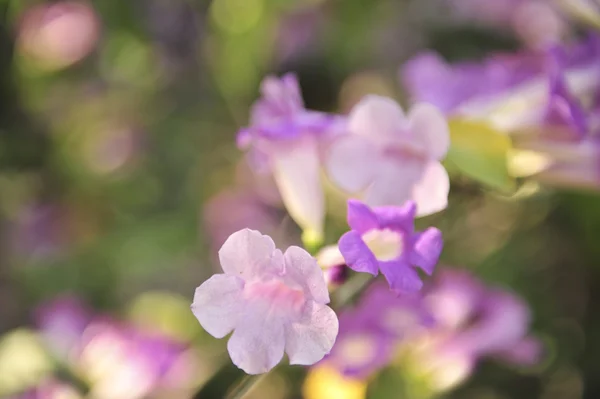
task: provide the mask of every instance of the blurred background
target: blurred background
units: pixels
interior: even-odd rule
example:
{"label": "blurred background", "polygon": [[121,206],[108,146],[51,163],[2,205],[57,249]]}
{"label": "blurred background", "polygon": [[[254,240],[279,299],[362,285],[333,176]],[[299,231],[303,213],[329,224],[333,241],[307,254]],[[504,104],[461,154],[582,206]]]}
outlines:
{"label": "blurred background", "polygon": [[[214,255],[228,234],[243,227],[258,228],[282,246],[300,242],[300,231],[286,214],[272,186],[250,174],[234,141],[237,130],[247,124],[250,107],[264,75],[296,71],[308,109],[345,113],[367,92],[391,96],[407,105],[407,97],[398,77],[401,64],[425,48],[437,51],[448,61],[479,60],[491,53],[541,48],[549,41],[580,34],[583,26],[548,0],[83,0],[61,1],[0,0],[0,397],[70,399],[87,397],[109,399],[166,398],[220,398],[240,375],[230,364],[223,341],[205,334],[189,310],[195,287],[219,269]],[[461,176],[454,177],[448,210],[426,221],[443,229],[446,242],[443,263],[467,269],[485,282],[514,291],[532,307],[532,330],[544,343],[547,353],[541,365],[526,370],[485,360],[460,387],[431,396],[462,399],[591,399],[600,398],[600,204],[596,192],[539,188],[517,199],[504,197]],[[248,398],[357,398],[327,390],[336,378],[324,379],[324,388],[307,389],[303,384],[306,369],[280,366],[261,381]],[[385,373],[368,395],[374,398],[418,398],[397,388],[383,389],[387,381],[400,379]],[[328,235],[331,244],[345,227],[342,218]]]}

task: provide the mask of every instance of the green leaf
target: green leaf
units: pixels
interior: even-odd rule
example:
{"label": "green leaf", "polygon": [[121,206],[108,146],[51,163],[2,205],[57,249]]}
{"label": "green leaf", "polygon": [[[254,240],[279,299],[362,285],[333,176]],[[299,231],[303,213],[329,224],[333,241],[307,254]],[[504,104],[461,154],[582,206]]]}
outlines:
{"label": "green leaf", "polygon": [[464,174],[488,186],[506,193],[514,191],[516,186],[514,178],[509,175],[507,164],[507,155],[513,146],[508,136],[497,131],[484,122],[455,119],[449,122],[451,141],[450,149],[446,158],[446,162],[454,166]]}

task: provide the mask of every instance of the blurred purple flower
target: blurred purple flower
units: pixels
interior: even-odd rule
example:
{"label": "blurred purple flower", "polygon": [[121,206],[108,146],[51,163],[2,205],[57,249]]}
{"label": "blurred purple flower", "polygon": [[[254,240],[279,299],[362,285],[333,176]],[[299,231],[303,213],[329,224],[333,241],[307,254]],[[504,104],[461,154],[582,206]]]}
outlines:
{"label": "blurred purple flower", "polygon": [[338,117],[305,109],[297,79],[294,74],[286,74],[282,78],[270,77],[265,78],[261,86],[262,97],[252,106],[250,126],[241,130],[237,137],[238,146],[249,151],[249,156],[257,168],[266,169],[272,173],[286,208],[294,220],[306,231],[319,237],[323,234],[324,205],[324,196],[320,180],[320,164],[319,142],[336,130],[341,121]]}
{"label": "blurred purple flower", "polygon": [[147,397],[149,393],[164,389],[183,389],[191,382],[185,380],[179,381],[179,386],[171,386],[172,379],[169,375],[173,368],[181,366],[179,360],[185,357],[188,345],[160,334],[156,334],[150,331],[144,331],[125,325],[120,324],[108,319],[97,318],[87,327],[78,344],[78,355],[73,364],[90,383],[92,394],[96,397],[116,397],[124,399],[135,399]]}
{"label": "blurred purple flower", "polygon": [[344,311],[340,316],[340,332],[335,345],[331,353],[324,361],[334,367],[346,376],[365,379],[387,365],[395,355],[395,350],[401,342],[431,324],[431,319],[418,296],[397,296],[390,291],[384,282],[376,282],[366,290],[356,308]]}
{"label": "blurred purple flower", "polygon": [[42,305],[36,312],[36,324],[49,350],[62,361],[68,361],[73,349],[77,346],[77,343],[83,334],[88,324],[91,320],[91,313],[77,297],[73,296],[62,296]]}
{"label": "blurred purple flower", "polygon": [[369,273],[376,276],[380,270],[387,280],[391,289],[397,293],[417,291],[421,289],[423,283],[416,270],[415,266],[431,275],[442,251],[443,243],[441,233],[438,229],[432,227],[422,232],[414,233],[414,221],[416,209],[414,202],[408,202],[402,207],[378,207],[371,209],[361,202],[354,200],[349,200],[347,218],[351,230],[343,235],[339,241],[339,248],[348,266],[355,271]]}
{"label": "blurred purple flower", "polygon": [[588,39],[570,46],[554,47],[551,51],[525,52],[509,55],[495,55],[481,62],[465,62],[449,65],[437,55],[431,52],[421,54],[406,63],[401,70],[401,79],[414,101],[425,101],[438,106],[446,112],[457,116],[488,121],[501,131],[512,132],[516,130],[535,127],[543,123],[549,102],[560,88],[563,93],[568,91],[573,98],[580,100],[593,97],[600,87],[600,74],[598,67],[600,60],[600,48],[598,38],[591,35]]}
{"label": "blurred purple flower", "polygon": [[439,389],[445,389],[462,381],[471,373],[480,358],[490,356],[521,365],[533,365],[541,359],[542,347],[538,340],[528,335],[530,315],[527,305],[512,293],[500,289],[488,287],[465,272],[445,270],[424,296],[425,303],[435,321],[435,327],[429,331],[428,345],[422,346],[416,352],[418,363],[433,375],[434,384],[439,384]]}
{"label": "blurred purple flower", "polygon": [[445,157],[450,143],[448,127],[445,118],[439,110],[429,104],[416,104],[407,116],[396,102],[389,98],[371,95],[365,97],[352,109],[348,118],[348,135],[342,135],[331,142],[327,149],[325,165],[328,176],[336,186],[349,193],[363,196],[366,203],[372,206],[393,205],[399,206],[410,199],[416,202],[418,216],[424,216],[446,209],[449,189],[449,180],[447,172],[440,162]]}

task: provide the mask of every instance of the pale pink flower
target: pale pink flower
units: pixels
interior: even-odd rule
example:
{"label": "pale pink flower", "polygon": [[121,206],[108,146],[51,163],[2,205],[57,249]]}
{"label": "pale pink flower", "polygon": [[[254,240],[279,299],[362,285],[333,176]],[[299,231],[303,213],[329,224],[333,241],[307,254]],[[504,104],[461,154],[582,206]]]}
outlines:
{"label": "pale pink flower", "polygon": [[311,365],[320,360],[331,350],[338,332],[338,319],[332,309],[326,305],[329,301],[329,295],[324,277],[314,258],[301,248],[292,245],[283,253],[277,248],[271,238],[254,230],[244,229],[231,235],[219,251],[220,262],[224,272],[213,276],[196,289],[192,310],[204,329],[216,338],[222,338],[233,331],[228,343],[228,350],[234,364],[249,374],[259,374],[269,371],[282,359],[285,350],[292,364]]}
{"label": "pale pink flower", "polygon": [[348,120],[349,134],[336,138],[328,148],[325,165],[328,176],[333,183],[343,190],[356,197],[360,197],[367,204],[371,206],[401,205],[412,199],[417,205],[417,216],[423,216],[446,209],[449,189],[449,176],[440,162],[445,156],[449,148],[449,131],[445,118],[437,108],[428,104],[416,104],[406,116],[401,108],[393,99],[371,95],[362,99],[351,111]]}

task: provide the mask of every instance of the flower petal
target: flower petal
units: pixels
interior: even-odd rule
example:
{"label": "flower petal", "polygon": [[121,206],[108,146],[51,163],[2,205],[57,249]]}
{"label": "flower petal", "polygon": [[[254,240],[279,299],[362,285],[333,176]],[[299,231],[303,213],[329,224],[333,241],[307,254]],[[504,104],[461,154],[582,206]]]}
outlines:
{"label": "flower petal", "polygon": [[365,233],[370,230],[375,229],[379,227],[379,223],[377,215],[367,206],[358,200],[349,199],[347,203],[347,221],[351,229],[361,234]]}
{"label": "flower petal", "polygon": [[385,159],[380,161],[378,165],[378,171],[373,184],[368,189],[365,196],[365,203],[370,206],[382,206],[391,205],[400,206],[413,197],[414,186],[420,180],[424,170],[424,165],[420,162],[415,162],[412,160],[397,157],[394,159]]}
{"label": "flower petal", "polygon": [[271,158],[271,162],[275,180],[285,205],[292,218],[305,230],[313,231],[318,235],[322,234],[324,214],[324,196],[320,179],[320,163],[316,143],[311,140],[306,140],[295,145],[273,151]]}
{"label": "flower petal", "polygon": [[375,276],[378,274],[379,264],[372,252],[371,252],[358,233],[354,231],[351,231],[343,234],[338,243],[339,248],[348,266],[353,270],[359,272],[364,272],[369,273]]}
{"label": "flower petal", "polygon": [[409,116],[411,127],[415,141],[420,142],[423,146],[430,158],[440,160],[444,158],[450,147],[450,137],[448,124],[444,116],[439,109],[432,105],[427,103],[419,103],[412,107]]}
{"label": "flower petal", "polygon": [[523,365],[533,365],[539,362],[544,357],[544,348],[541,341],[533,337],[525,337],[516,344],[497,354],[499,358],[514,364]]}
{"label": "flower petal", "polygon": [[373,95],[367,95],[359,103],[354,106],[349,115],[348,125],[351,133],[367,137],[376,138],[386,140],[397,135],[409,125],[401,107],[392,99],[385,97]]}
{"label": "flower petal", "polygon": [[416,239],[413,252],[410,255],[410,262],[415,265],[419,266],[423,271],[430,276],[439,260],[443,247],[443,242],[441,230],[431,227],[424,231],[416,234]]}
{"label": "flower petal", "polygon": [[219,259],[224,272],[227,274],[237,275],[244,279],[251,277],[259,273],[268,272],[279,272],[283,271],[283,265],[278,265],[270,260],[275,249],[275,245],[272,239],[268,236],[264,235],[257,231],[248,229],[242,229],[232,234],[225,242],[219,251]]}
{"label": "flower petal", "polygon": [[283,356],[285,343],[282,320],[278,318],[268,317],[268,312],[256,314],[256,312],[248,312],[245,316],[243,321],[238,324],[228,343],[227,348],[233,363],[238,367],[248,374],[259,374],[267,372],[280,362]]}
{"label": "flower petal", "polygon": [[318,267],[316,259],[303,249],[296,246],[291,246],[286,250],[284,255],[285,263],[285,277],[291,280],[296,284],[303,288],[304,292],[310,295],[315,302],[322,304],[329,303],[329,294],[322,270]]}
{"label": "flower petal", "polygon": [[327,175],[333,184],[345,191],[351,193],[356,193],[365,189],[373,180],[377,171],[377,159],[380,155],[377,146],[370,140],[364,137],[353,135],[345,135],[333,141],[327,149],[325,159],[325,167]]}
{"label": "flower petal", "polygon": [[418,291],[422,288],[423,284],[416,270],[403,261],[399,260],[380,262],[380,268],[381,272],[385,277],[393,291],[397,293],[408,293]]}
{"label": "flower petal", "polygon": [[317,362],[330,352],[335,342],[338,332],[339,326],[337,317],[335,313],[330,307],[310,301],[307,305],[306,309],[301,320],[286,326],[285,333],[285,350],[288,355],[290,360],[290,364],[311,365]]}
{"label": "flower petal", "polygon": [[373,209],[379,219],[379,226],[381,229],[386,228],[398,228],[407,233],[412,233],[414,229],[414,222],[416,211],[416,205],[414,201],[407,201],[403,206],[389,206],[377,207]]}
{"label": "flower petal", "polygon": [[196,289],[193,302],[191,307],[192,311],[202,326],[208,333],[217,338],[222,338],[234,329],[238,321],[244,313],[244,307],[239,305],[242,303],[242,292],[244,285],[244,281],[240,278],[236,276],[223,274],[215,274]]}
{"label": "flower petal", "polygon": [[417,204],[417,217],[429,215],[440,211],[446,208],[448,204],[448,196],[450,188],[450,183],[448,174],[442,164],[436,161],[432,161],[427,164],[424,172],[420,180],[414,186],[412,192],[412,198]]}

